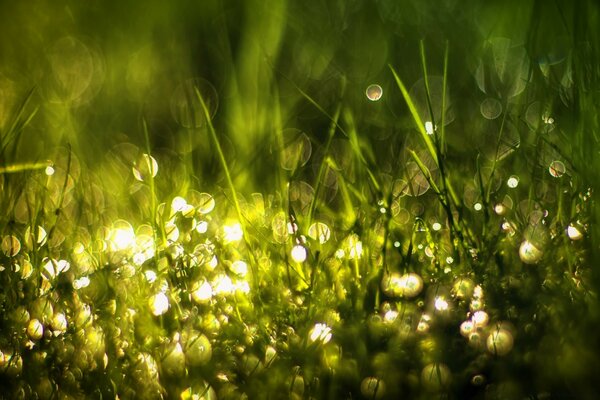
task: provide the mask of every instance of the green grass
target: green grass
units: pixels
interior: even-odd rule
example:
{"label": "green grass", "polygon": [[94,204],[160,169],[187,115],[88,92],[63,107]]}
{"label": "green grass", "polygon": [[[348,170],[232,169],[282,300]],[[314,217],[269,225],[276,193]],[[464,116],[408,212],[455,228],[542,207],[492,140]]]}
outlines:
{"label": "green grass", "polygon": [[[596,207],[600,89],[598,7],[593,1],[480,3],[401,1],[294,2],[214,1],[149,2],[143,9],[134,1],[92,5],[73,2],[0,5],[0,287],[0,397],[12,398],[336,398],[595,398],[600,313]],[[382,98],[371,102],[364,91],[373,83],[383,87]]]}

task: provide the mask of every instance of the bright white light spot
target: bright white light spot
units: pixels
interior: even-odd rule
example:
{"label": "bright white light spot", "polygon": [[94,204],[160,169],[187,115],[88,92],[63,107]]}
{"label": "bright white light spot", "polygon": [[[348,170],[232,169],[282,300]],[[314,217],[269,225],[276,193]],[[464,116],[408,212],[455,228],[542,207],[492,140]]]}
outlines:
{"label": "bright white light spot", "polygon": [[65,260],[60,260],[56,261],[51,259],[47,259],[47,261],[44,265],[44,269],[46,273],[43,275],[48,279],[52,279],[59,275],[60,273],[68,271],[70,268],[70,263]]}
{"label": "bright white light spot", "polygon": [[197,223],[196,228],[195,228],[198,233],[203,234],[207,232],[208,228],[208,222],[204,221],[201,221]]}
{"label": "bright white light spot", "polygon": [[204,304],[209,302],[212,297],[213,293],[211,285],[205,281],[200,284],[199,282],[194,285],[194,289],[192,293],[192,297],[194,301],[200,304]]}
{"label": "bright white light spot", "polygon": [[154,271],[150,270],[146,270],[144,273],[146,281],[150,283],[154,283],[157,279],[157,275]]}
{"label": "bright white light spot", "polygon": [[503,204],[499,203],[494,206],[494,211],[499,215],[504,215],[506,212],[506,208]]}
{"label": "bright white light spot", "polygon": [[60,333],[66,331],[68,323],[65,315],[64,314],[59,312],[55,314],[51,322],[51,326],[54,331]]}
{"label": "bright white light spot", "polygon": [[223,226],[223,239],[226,243],[239,242],[243,237],[243,231],[241,227],[240,223],[235,223],[231,225],[227,225]]}
{"label": "bright white light spot", "polygon": [[308,234],[309,237],[314,240],[318,240],[322,244],[326,243],[330,237],[330,231],[329,227],[325,224],[321,222],[315,222],[309,227]]}
{"label": "bright white light spot", "polygon": [[122,220],[118,220],[113,223],[112,229],[109,232],[108,238],[109,246],[112,251],[121,251],[127,249],[131,247],[135,244],[136,237],[133,228],[129,222]]}
{"label": "bright white light spot", "polygon": [[484,295],[482,287],[480,285],[476,285],[473,292],[473,297],[479,299],[483,298]]}
{"label": "bright white light spot", "polygon": [[431,121],[426,121],[425,124],[425,130],[427,134],[432,135],[434,134],[434,127]]}
{"label": "bright white light spot", "polygon": [[399,248],[401,245],[401,244],[399,241],[395,241],[393,245],[394,245],[395,248]]}
{"label": "bright white light spot", "polygon": [[341,259],[345,257],[345,251],[342,249],[337,249],[335,253],[336,258]]}
{"label": "bright white light spot", "polygon": [[399,315],[398,311],[392,310],[388,310],[384,315],[384,320],[387,322],[394,322],[398,316]]}
{"label": "bright white light spot", "polygon": [[292,258],[295,262],[300,263],[304,262],[307,258],[307,253],[306,248],[300,245],[297,245],[292,248],[291,252],[291,256]]}
{"label": "bright white light spot", "polygon": [[411,298],[416,296],[423,290],[423,281],[421,277],[414,273],[408,273],[401,276],[397,273],[393,273],[387,277],[384,277],[382,283],[382,289],[388,296],[397,297],[406,297]]}
{"label": "bright white light spot", "polygon": [[331,340],[332,336],[331,328],[326,325],[327,324],[321,323],[317,323],[310,331],[309,335],[311,342],[315,342],[319,341],[325,344]]}
{"label": "bright white light spot", "polygon": [[489,317],[488,314],[484,311],[480,310],[481,311],[477,311],[473,314],[472,319],[473,323],[478,327],[486,327],[489,321]]}
{"label": "bright white light spot", "polygon": [[439,231],[442,227],[440,223],[438,222],[436,222],[432,224],[432,229],[435,231]]}
{"label": "bright white light spot", "polygon": [[90,283],[90,281],[89,277],[85,276],[83,277],[82,277],[73,281],[73,288],[77,290],[78,289],[87,287]]}
{"label": "bright white light spot", "polygon": [[217,255],[213,256],[211,260],[207,263],[208,268],[211,270],[213,270],[218,264],[218,260],[216,256]]}
{"label": "bright white light spot", "polygon": [[250,291],[250,287],[248,282],[243,280],[242,280],[235,282],[234,289],[236,292],[241,293],[248,294]]}
{"label": "bright white light spot", "polygon": [[448,264],[452,264],[454,261],[453,257],[449,256],[446,259],[446,263]]}
{"label": "bright white light spot", "polygon": [[233,262],[230,268],[232,272],[241,277],[245,277],[247,275],[248,269],[246,262],[238,260],[238,261]]}
{"label": "bright white light spot", "polygon": [[567,233],[568,237],[572,240],[580,240],[583,236],[582,232],[576,227],[572,224],[570,224],[567,228]]}
{"label": "bright white light spot", "polygon": [[177,212],[183,211],[186,207],[187,206],[187,202],[184,198],[177,196],[172,200],[171,207],[171,208],[174,213]]}
{"label": "bright white light spot", "polygon": [[226,275],[223,274],[216,277],[215,281],[213,282],[214,292],[219,295],[229,295],[233,293],[235,288],[231,279]]}
{"label": "bright white light spot", "polygon": [[374,84],[367,86],[366,92],[365,92],[368,99],[372,101],[377,101],[381,99],[383,92],[383,90],[380,85]]}
{"label": "bright white light spot", "polygon": [[48,165],[45,169],[45,174],[48,176],[52,176],[55,172],[55,170],[53,166],[52,165]]}
{"label": "bright white light spot", "polygon": [[434,302],[434,306],[436,310],[441,311],[445,311],[449,309],[449,303],[442,297],[436,297]]}
{"label": "bright white light spot", "polygon": [[543,254],[542,251],[535,246],[529,241],[525,240],[520,246],[519,251],[519,255],[522,261],[527,264],[534,264],[538,262],[541,258]]}
{"label": "bright white light spot", "polygon": [[146,261],[146,257],[144,253],[143,252],[139,252],[135,254],[134,255],[132,260],[135,265],[141,265]]}
{"label": "bright white light spot", "polygon": [[150,298],[150,305],[151,311],[153,315],[158,316],[164,314],[168,310],[169,306],[169,300],[165,293],[161,292]]}
{"label": "bright white light spot", "polygon": [[514,175],[510,177],[509,178],[507,181],[507,186],[510,188],[515,188],[517,187],[519,183],[519,177]]}
{"label": "bright white light spot", "polygon": [[475,203],[473,207],[474,207],[474,210],[479,211],[481,211],[483,207],[481,203],[477,202],[479,203]]}

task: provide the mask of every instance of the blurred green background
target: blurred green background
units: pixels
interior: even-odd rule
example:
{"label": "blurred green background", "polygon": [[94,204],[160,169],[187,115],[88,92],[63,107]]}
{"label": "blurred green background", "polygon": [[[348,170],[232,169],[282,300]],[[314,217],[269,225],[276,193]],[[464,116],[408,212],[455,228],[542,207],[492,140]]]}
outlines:
{"label": "blurred green background", "polygon": [[[21,147],[22,159],[44,159],[52,146],[69,142],[89,164],[99,163],[99,152],[125,141],[143,145],[141,118],[148,120],[152,148],[162,148],[187,161],[186,176],[194,176],[200,183],[213,182],[218,172],[206,132],[197,123],[177,121],[176,113],[200,114],[199,105],[184,96],[194,78],[207,82],[206,94],[214,104],[215,123],[236,180],[257,191],[273,186],[273,133],[284,128],[297,128],[308,133],[316,148],[325,141],[327,125],[322,116],[299,92],[299,87],[331,113],[342,94],[341,81],[345,80],[344,103],[360,124],[361,139],[377,150],[392,141],[406,139],[398,131],[409,123],[401,117],[404,107],[393,84],[387,64],[393,65],[410,87],[422,76],[418,47],[420,39],[425,43],[431,75],[442,75],[444,44],[449,43],[449,88],[456,118],[448,137],[454,157],[463,157],[481,142],[481,132],[463,127],[479,113],[479,104],[484,96],[475,83],[476,72],[490,39],[509,38],[512,44],[524,46],[533,69],[526,97],[547,99],[571,123],[566,139],[581,159],[590,158],[589,131],[578,126],[585,123],[578,113],[589,114],[583,106],[595,93],[584,86],[595,84],[597,53],[597,6],[591,1],[525,1],[499,2],[461,1],[272,1],[209,1],[144,2],[130,1],[108,2],[4,2],[1,11],[0,74],[1,84],[0,123],[4,123],[29,89],[35,87],[35,100],[43,107],[25,136],[29,146]],[[370,83],[380,83],[386,94],[383,102],[367,104],[363,92]],[[563,96],[583,107],[575,110],[561,103],[559,88],[568,72],[570,80],[581,80]],[[549,79],[543,78],[542,69],[546,67]]]}
{"label": "blurred green background", "polygon": [[[89,171],[112,197],[115,209],[131,213],[130,187],[118,161],[129,162],[148,147],[159,162],[158,191],[164,197],[179,195],[192,187],[204,190],[228,186],[201,107],[193,88],[197,86],[207,104],[236,188],[244,194],[276,192],[290,180],[314,182],[323,162],[331,117],[340,103],[345,124],[354,123],[366,164],[383,176],[392,174],[407,157],[401,150],[416,140],[412,121],[388,66],[392,64],[418,102],[425,103],[420,80],[423,73],[418,43],[424,42],[429,76],[443,75],[444,53],[448,48],[448,94],[447,160],[453,180],[472,179],[478,154],[486,154],[498,126],[482,117],[482,102],[490,97],[519,111],[511,128],[524,154],[537,154],[537,137],[527,130],[528,112],[551,115],[561,125],[552,135],[552,143],[565,157],[576,187],[599,188],[600,14],[598,3],[591,0],[555,1],[364,0],[298,1],[291,0],[121,1],[90,1],[3,1],[0,5],[0,131],[7,131],[15,111],[33,88],[28,110],[40,107],[12,152],[2,151],[2,166],[60,160],[69,145],[80,168]],[[560,374],[571,391],[593,397],[600,345],[600,305],[593,303],[565,322],[564,340],[551,341],[552,346],[564,344],[563,359],[542,359],[536,365],[549,364],[549,372],[521,378],[549,380]],[[365,191],[367,177],[354,154],[350,138],[337,136],[330,151],[358,192]],[[594,300],[600,284],[597,209],[592,207],[589,257],[591,290]],[[301,157],[305,168],[295,168],[297,161],[280,159],[281,139],[295,141],[301,131],[311,147]],[[510,160],[513,172],[530,171],[535,163],[526,157]],[[374,82],[383,88],[382,101],[370,102],[364,90]],[[328,205],[335,213],[344,201],[339,197]]]}

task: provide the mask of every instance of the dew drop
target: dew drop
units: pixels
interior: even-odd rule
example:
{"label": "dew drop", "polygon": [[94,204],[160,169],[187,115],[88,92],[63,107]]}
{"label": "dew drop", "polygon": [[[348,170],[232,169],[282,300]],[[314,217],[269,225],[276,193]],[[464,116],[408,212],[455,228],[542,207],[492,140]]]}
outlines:
{"label": "dew drop", "polygon": [[297,129],[285,129],[282,133],[283,146],[280,155],[280,164],[283,169],[293,171],[305,165],[311,156],[312,152],[312,146],[309,137],[303,132]]}
{"label": "dew drop", "polygon": [[487,98],[482,101],[480,107],[480,111],[484,118],[492,120],[498,118],[502,112],[502,104],[497,99],[491,98]]}
{"label": "dew drop", "polygon": [[151,156],[147,154],[142,154],[134,164],[132,170],[135,179],[141,182],[147,181],[147,180],[156,176],[158,171],[158,164],[156,160]]}
{"label": "dew drop", "polygon": [[309,237],[314,240],[318,240],[322,244],[326,243],[329,239],[331,234],[329,227],[325,224],[321,222],[315,222],[309,227],[308,234]]}
{"label": "dew drop", "polygon": [[379,399],[383,397],[385,393],[385,385],[383,381],[377,378],[373,377],[366,377],[361,383],[361,392],[365,398],[372,399]]}
{"label": "dew drop", "polygon": [[522,261],[527,264],[534,264],[538,262],[541,258],[543,254],[542,251],[535,246],[529,241],[526,240],[522,242],[519,251],[519,255]]}
{"label": "dew drop", "polygon": [[518,186],[519,182],[519,177],[514,175],[512,175],[507,181],[507,186],[510,188],[515,188]]}
{"label": "dew drop", "polygon": [[583,238],[583,234],[580,229],[573,224],[570,224],[567,228],[567,236],[572,240],[579,240]]}
{"label": "dew drop", "polygon": [[377,101],[381,99],[383,92],[383,90],[381,86],[376,84],[373,84],[368,86],[365,93],[366,93],[367,98],[371,101]]}
{"label": "dew drop", "polygon": [[550,165],[548,170],[551,176],[558,178],[562,177],[566,171],[566,168],[563,162],[558,160],[554,160],[556,161],[552,161]]}
{"label": "dew drop", "polygon": [[505,329],[501,328],[491,332],[487,339],[487,348],[489,352],[496,355],[501,356],[505,355],[509,353],[513,347],[514,340],[511,333]]}

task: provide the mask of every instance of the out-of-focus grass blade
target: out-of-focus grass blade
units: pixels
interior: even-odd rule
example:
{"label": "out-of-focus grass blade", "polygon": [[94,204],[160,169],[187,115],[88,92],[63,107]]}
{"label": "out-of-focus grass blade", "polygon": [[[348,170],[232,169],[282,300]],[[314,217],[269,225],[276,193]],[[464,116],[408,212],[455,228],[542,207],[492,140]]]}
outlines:
{"label": "out-of-focus grass blade", "polygon": [[13,119],[11,124],[7,131],[3,133],[0,142],[0,147],[3,153],[10,142],[13,141],[18,142],[18,140],[15,140],[17,136],[21,131],[24,127],[28,125],[36,114],[39,108],[37,107],[25,118],[23,118],[24,113],[27,106],[35,90],[35,86],[34,88],[30,89],[25,98],[19,107],[14,118]]}
{"label": "out-of-focus grass blade", "polygon": [[[436,123],[434,114],[433,109],[431,103],[431,95],[428,76],[425,50],[423,41],[421,39],[420,44],[420,52],[422,68],[423,72],[423,76],[426,92],[426,97],[428,109],[430,116],[431,122],[435,132]],[[443,113],[443,108],[442,111]]]}
{"label": "out-of-focus grass blade", "polygon": [[[210,112],[198,88],[196,86],[195,92],[202,106],[211,138],[217,151],[220,162],[226,177],[227,182],[232,195],[232,201],[234,205],[243,234],[243,239],[249,250],[250,257],[254,259],[254,253],[251,251],[252,247],[249,240],[247,227],[245,218],[243,216],[240,205],[227,163],[211,119]],[[255,260],[250,264],[253,271],[253,277],[256,285],[258,285],[258,278],[255,267],[256,263]]]}
{"label": "out-of-focus grass blade", "polygon": [[364,155],[361,147],[359,141],[355,126],[354,119],[351,112],[349,110],[345,110],[344,115],[344,120],[349,126],[347,131],[350,142],[352,148],[359,160],[364,166],[370,180],[374,187],[377,192],[380,192],[380,185],[377,180],[374,173],[371,169],[367,160]]}
{"label": "out-of-focus grass blade", "polygon": [[16,173],[24,171],[33,170],[44,169],[49,165],[46,163],[25,163],[23,164],[16,164],[0,167],[0,174],[11,173]]}
{"label": "out-of-focus grass blade", "polygon": [[329,151],[332,140],[335,133],[336,127],[339,127],[338,122],[341,110],[341,104],[339,104],[334,115],[331,120],[331,122],[328,133],[328,138],[325,146],[324,153],[324,157],[320,164],[319,169],[316,180],[314,194],[309,207],[309,211],[306,225],[310,226],[317,205],[317,200],[321,189],[323,177],[327,163],[326,164],[326,160],[329,154]]}
{"label": "out-of-focus grass blade", "polygon": [[433,178],[429,169],[422,161],[415,151],[409,150],[410,155],[417,164],[419,168],[426,178],[432,189],[440,198],[445,205],[447,200],[442,196],[442,193],[433,179]]}
{"label": "out-of-focus grass blade", "polygon": [[439,148],[442,155],[445,154],[445,131],[446,109],[446,103],[447,83],[448,61],[448,51],[449,46],[448,41],[446,41],[444,57],[443,79],[442,98],[442,105],[441,124],[440,133]]}
{"label": "out-of-focus grass blade", "polygon": [[409,94],[405,86],[401,80],[392,65],[388,65],[408,107],[420,133],[422,138],[426,145],[427,149],[435,161],[436,165],[438,165],[438,156],[433,143],[430,136],[426,133],[425,127]]}
{"label": "out-of-focus grass blade", "polygon": [[212,123],[210,112],[198,88],[196,86],[195,92],[201,104],[207,124],[210,135],[218,155],[221,166],[225,174],[228,185],[232,193],[232,199],[240,223],[244,231],[244,237],[246,237],[244,218],[243,218],[240,206],[235,189],[227,163],[219,141],[217,137],[216,132]]}

